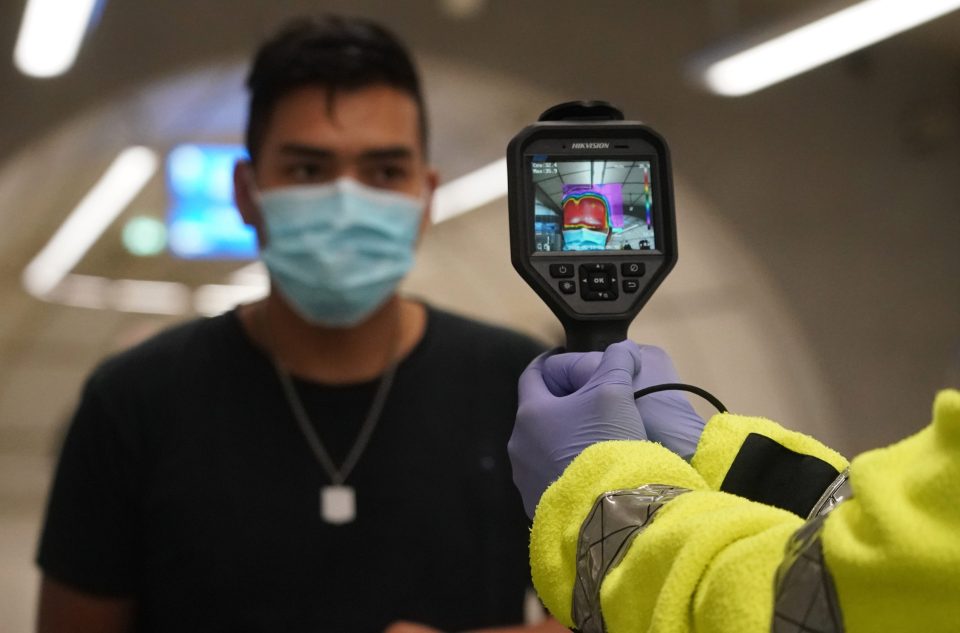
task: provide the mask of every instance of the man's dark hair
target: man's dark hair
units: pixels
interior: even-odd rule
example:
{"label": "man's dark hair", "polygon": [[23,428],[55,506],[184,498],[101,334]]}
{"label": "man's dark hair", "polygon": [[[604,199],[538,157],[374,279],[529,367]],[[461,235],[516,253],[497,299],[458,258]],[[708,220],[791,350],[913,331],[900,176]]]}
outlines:
{"label": "man's dark hair", "polygon": [[287,23],[257,50],[246,84],[250,92],[250,104],[245,140],[251,159],[255,163],[276,103],[291,91],[306,86],[319,86],[328,89],[328,108],[331,113],[336,92],[355,90],[376,85],[386,85],[410,94],[418,105],[420,137],[425,154],[427,147],[427,129],[425,109],[418,74],[405,47],[391,32],[369,20],[328,15],[318,18],[299,18]]}

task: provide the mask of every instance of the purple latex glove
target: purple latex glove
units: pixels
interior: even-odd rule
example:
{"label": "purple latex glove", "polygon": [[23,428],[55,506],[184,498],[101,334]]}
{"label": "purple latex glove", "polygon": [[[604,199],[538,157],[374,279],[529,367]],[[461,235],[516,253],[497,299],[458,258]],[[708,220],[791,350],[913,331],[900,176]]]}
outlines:
{"label": "purple latex glove", "polygon": [[513,469],[514,481],[521,493],[526,511],[531,518],[542,494],[580,452],[594,443],[609,440],[647,440],[642,420],[633,399],[634,382],[641,370],[640,348],[631,342],[625,341],[610,346],[607,350],[586,361],[591,367],[581,366],[587,354],[540,355],[522,374],[519,381],[519,406],[515,425],[508,446]]}
{"label": "purple latex glove", "polygon": [[[705,423],[692,407],[683,391],[665,391],[644,396],[636,400],[636,406],[643,422],[649,440],[658,442],[681,457],[692,455],[695,451]],[[633,344],[640,359],[638,372],[633,375],[633,387],[635,391],[654,385],[681,382],[671,359],[663,349],[654,346]],[[555,357],[570,356],[581,356],[576,362],[568,362],[554,367],[549,365],[550,358],[544,372],[545,380],[550,380],[548,387],[552,390],[556,388],[573,389],[589,380],[594,370],[601,364],[603,352],[589,352],[577,355],[567,354]]]}

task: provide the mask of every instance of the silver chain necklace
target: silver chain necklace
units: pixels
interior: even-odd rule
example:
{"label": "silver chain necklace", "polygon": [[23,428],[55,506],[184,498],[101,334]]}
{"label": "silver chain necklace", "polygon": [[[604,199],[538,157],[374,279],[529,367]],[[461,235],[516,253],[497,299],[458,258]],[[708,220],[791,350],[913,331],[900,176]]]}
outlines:
{"label": "silver chain necklace", "polygon": [[[341,466],[337,468],[322,442],[308,415],[291,377],[280,365],[272,353],[271,359],[288,404],[315,458],[330,480],[330,484],[321,486],[319,493],[320,517],[329,524],[347,524],[356,519],[356,490],[345,482],[365,450],[379,419],[391,389],[399,362],[394,358],[399,344],[399,332],[397,332],[388,358],[389,363],[381,377],[369,410],[354,442]],[[266,327],[267,337],[273,347],[271,331]],[[267,325],[264,311],[263,325]]]}

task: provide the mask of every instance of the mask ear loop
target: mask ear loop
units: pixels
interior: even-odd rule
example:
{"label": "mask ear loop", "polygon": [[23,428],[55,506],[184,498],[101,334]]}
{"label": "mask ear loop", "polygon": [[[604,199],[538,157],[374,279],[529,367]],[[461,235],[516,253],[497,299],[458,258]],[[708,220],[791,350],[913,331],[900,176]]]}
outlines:
{"label": "mask ear loop", "polygon": [[709,402],[721,413],[727,413],[728,409],[723,404],[720,400],[705,390],[696,386],[682,383],[667,383],[644,388],[634,393],[634,398],[638,399],[644,396],[663,391],[677,390],[690,392],[700,396]]}

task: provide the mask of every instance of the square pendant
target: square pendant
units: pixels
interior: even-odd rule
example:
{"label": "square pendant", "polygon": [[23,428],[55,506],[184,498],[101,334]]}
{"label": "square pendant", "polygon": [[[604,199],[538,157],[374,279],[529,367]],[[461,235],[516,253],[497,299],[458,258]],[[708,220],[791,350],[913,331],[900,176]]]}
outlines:
{"label": "square pendant", "polygon": [[331,485],[320,488],[320,515],[325,522],[338,525],[352,522],[356,516],[356,504],[355,491],[352,487],[343,485]]}

